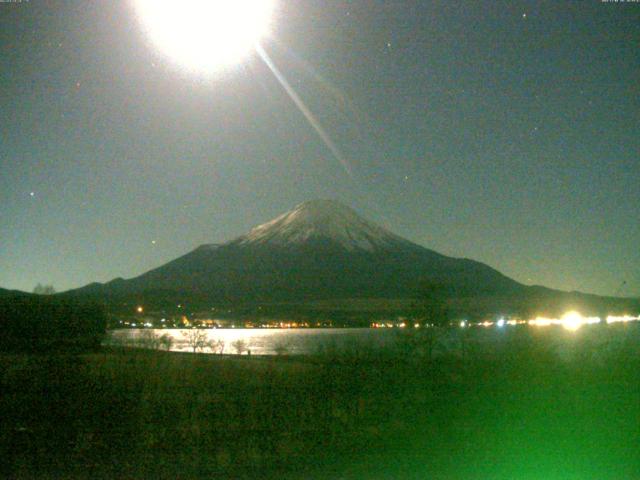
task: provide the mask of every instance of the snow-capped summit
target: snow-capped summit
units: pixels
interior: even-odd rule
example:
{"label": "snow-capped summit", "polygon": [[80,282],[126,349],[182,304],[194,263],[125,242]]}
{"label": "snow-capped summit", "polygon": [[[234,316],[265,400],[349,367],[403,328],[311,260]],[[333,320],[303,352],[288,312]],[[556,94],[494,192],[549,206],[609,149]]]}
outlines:
{"label": "snow-capped summit", "polygon": [[315,240],[329,241],[339,245],[349,251],[360,250],[372,251],[400,244],[406,245],[408,242],[383,228],[365,220],[353,210],[337,201],[329,200],[314,200],[299,204],[292,210],[268,222],[254,228],[247,234],[232,242],[241,245],[253,245],[264,244],[280,246],[296,245]]}
{"label": "snow-capped summit", "polygon": [[422,284],[433,282],[451,286],[457,294],[464,297],[517,294],[524,287],[486,265],[466,259],[451,258],[404,239],[362,218],[350,208],[335,201],[315,200],[300,204],[290,211],[227,243],[203,245],[184,255],[132,279],[85,287],[72,293],[76,295],[103,296],[110,301],[122,303],[143,300],[163,305],[190,302],[195,305],[212,305],[217,302],[238,305],[266,302],[284,303],[323,300],[365,299],[420,299]]}

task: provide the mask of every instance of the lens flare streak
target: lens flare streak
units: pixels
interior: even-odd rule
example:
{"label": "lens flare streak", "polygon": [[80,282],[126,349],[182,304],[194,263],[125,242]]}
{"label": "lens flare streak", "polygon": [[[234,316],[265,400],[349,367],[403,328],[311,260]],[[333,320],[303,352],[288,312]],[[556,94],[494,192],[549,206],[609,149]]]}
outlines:
{"label": "lens flare streak", "polygon": [[331,139],[328,134],[314,115],[280,71],[260,44],[256,44],[255,48],[258,54],[263,60],[291,99],[295,104],[322,140],[327,147],[349,175],[352,176],[352,170],[345,156],[337,146]]}

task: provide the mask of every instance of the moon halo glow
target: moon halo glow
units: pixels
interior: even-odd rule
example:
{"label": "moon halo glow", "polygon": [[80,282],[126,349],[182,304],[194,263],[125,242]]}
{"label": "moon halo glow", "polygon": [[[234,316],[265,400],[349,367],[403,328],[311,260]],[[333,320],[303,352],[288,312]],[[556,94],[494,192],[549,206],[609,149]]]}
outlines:
{"label": "moon halo glow", "polygon": [[257,43],[268,33],[275,0],[133,0],[136,13],[153,44],[176,63],[187,69],[207,74],[226,69],[239,62],[254,50]]}

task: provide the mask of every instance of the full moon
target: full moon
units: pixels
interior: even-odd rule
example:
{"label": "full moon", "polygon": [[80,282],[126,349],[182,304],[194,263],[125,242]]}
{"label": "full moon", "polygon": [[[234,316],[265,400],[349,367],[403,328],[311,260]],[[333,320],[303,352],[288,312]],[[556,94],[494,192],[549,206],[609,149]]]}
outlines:
{"label": "full moon", "polygon": [[138,16],[151,41],[164,53],[177,63],[190,70],[211,73],[227,68],[239,62],[254,49],[256,44],[268,32],[273,11],[273,0],[134,0],[134,5]]}

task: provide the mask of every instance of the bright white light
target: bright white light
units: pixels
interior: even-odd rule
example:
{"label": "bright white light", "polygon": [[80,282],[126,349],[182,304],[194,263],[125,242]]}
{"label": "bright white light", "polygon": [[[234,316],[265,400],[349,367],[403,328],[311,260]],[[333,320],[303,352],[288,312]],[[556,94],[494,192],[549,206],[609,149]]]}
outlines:
{"label": "bright white light", "polygon": [[571,311],[564,314],[561,319],[553,318],[538,317],[528,321],[529,325],[540,326],[560,325],[566,329],[572,331],[578,330],[581,326],[586,325],[600,323],[600,319],[597,317],[585,317],[579,313],[574,311]]}
{"label": "bright white light", "polygon": [[573,312],[568,312],[562,317],[561,322],[563,327],[568,330],[573,331],[578,329],[585,323],[584,319],[581,314],[577,312],[571,311]]}
{"label": "bright white light", "polygon": [[153,43],[166,54],[188,69],[209,73],[231,66],[254,49],[257,43],[268,31],[275,0],[133,0],[137,14]]}
{"label": "bright white light", "polygon": [[588,325],[600,323],[600,317],[583,317],[580,313],[576,312],[568,312],[563,316],[561,320],[563,327],[569,330],[575,331],[583,325]]}
{"label": "bright white light", "polygon": [[504,318],[500,318],[496,323],[497,326],[501,328],[504,327],[505,323],[505,322]]}

